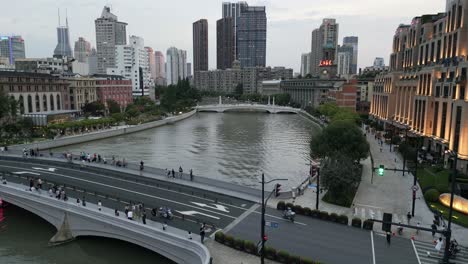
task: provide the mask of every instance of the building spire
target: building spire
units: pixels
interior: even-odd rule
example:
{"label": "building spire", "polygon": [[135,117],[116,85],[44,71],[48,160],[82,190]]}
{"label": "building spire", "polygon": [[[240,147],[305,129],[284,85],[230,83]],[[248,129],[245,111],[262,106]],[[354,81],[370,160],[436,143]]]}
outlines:
{"label": "building spire", "polygon": [[58,8],[58,25],[60,28],[60,8]]}
{"label": "building spire", "polygon": [[68,21],[67,8],[66,11],[66,26],[68,29]]}

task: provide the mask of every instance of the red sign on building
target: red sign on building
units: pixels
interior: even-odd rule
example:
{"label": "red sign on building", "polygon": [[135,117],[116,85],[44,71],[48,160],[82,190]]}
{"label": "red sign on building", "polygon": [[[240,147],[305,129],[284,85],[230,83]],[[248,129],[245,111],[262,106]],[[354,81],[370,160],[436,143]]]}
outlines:
{"label": "red sign on building", "polygon": [[333,65],[333,61],[331,60],[321,60],[319,66],[320,67],[328,66],[332,66]]}

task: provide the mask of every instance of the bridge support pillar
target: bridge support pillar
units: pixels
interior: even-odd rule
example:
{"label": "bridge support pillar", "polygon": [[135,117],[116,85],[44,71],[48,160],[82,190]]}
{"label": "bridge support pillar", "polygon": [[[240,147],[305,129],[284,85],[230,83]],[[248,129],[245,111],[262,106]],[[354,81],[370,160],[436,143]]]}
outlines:
{"label": "bridge support pillar", "polygon": [[273,97],[273,106],[275,106],[275,97]]}
{"label": "bridge support pillar", "polygon": [[223,104],[222,103],[222,98],[223,97],[219,96],[219,105]]}
{"label": "bridge support pillar", "polygon": [[64,219],[62,224],[55,235],[50,239],[49,244],[52,245],[57,245],[66,243],[71,241],[75,239],[74,238],[70,229],[68,221],[67,213],[65,211]]}
{"label": "bridge support pillar", "polygon": [[270,96],[268,96],[268,105],[270,105]]}

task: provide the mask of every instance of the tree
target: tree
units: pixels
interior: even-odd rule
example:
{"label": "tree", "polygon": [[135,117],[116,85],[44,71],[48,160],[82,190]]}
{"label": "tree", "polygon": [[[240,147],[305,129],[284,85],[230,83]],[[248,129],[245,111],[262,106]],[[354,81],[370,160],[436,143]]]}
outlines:
{"label": "tree", "polygon": [[340,153],[338,153],[332,157],[328,158],[323,161],[323,165],[320,172],[321,174],[321,183],[330,193],[332,200],[336,200],[341,196],[347,196],[346,194],[355,188],[361,179],[360,172],[358,167],[354,161],[349,157]]}
{"label": "tree", "polygon": [[86,114],[97,115],[102,115],[105,109],[105,107],[103,103],[97,101],[93,101],[95,102],[87,103],[82,107],[82,111]]}
{"label": "tree", "polygon": [[340,111],[339,107],[334,103],[326,103],[319,106],[318,110],[320,113],[321,114],[326,116],[330,118],[331,118],[337,113]]}
{"label": "tree", "polygon": [[120,113],[121,112],[120,109],[120,105],[115,101],[111,99],[109,99],[108,101],[107,99],[107,103],[108,109],[110,114]]}
{"label": "tree", "polygon": [[354,122],[346,121],[336,121],[331,123],[326,127],[316,136],[312,140],[310,144],[311,148],[311,153],[313,157],[318,157],[323,158],[332,157],[340,153],[348,157],[354,161],[359,161],[368,157],[369,153],[369,144],[358,126]]}
{"label": "tree", "polygon": [[309,73],[304,77],[307,79],[311,79],[312,77],[313,76]]}
{"label": "tree", "polygon": [[243,89],[243,85],[244,84],[241,83],[237,84],[237,85],[235,89],[235,95],[237,98],[237,99],[241,96],[242,96],[244,92]]}

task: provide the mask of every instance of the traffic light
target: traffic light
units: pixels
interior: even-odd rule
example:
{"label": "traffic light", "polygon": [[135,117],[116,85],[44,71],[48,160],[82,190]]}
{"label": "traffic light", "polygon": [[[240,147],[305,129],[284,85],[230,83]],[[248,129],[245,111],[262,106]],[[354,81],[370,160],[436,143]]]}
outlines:
{"label": "traffic light", "polygon": [[278,197],[280,195],[281,187],[280,189],[281,185],[282,184],[276,184],[275,187],[274,191],[275,193],[275,197]]}
{"label": "traffic light", "polygon": [[380,176],[384,176],[384,172],[385,170],[384,165],[380,165],[378,169],[378,175]]}

